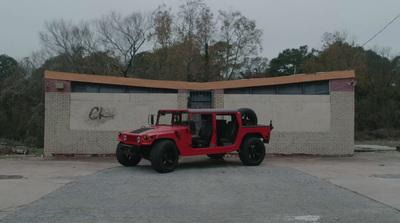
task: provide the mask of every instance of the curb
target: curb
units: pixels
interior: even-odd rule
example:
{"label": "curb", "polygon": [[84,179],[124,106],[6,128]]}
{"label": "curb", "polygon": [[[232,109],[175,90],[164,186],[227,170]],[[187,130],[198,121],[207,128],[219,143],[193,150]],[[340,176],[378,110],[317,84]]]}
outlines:
{"label": "curb", "polygon": [[383,146],[373,145],[355,145],[354,148],[354,152],[388,152],[399,151],[400,153],[400,146],[394,147]]}

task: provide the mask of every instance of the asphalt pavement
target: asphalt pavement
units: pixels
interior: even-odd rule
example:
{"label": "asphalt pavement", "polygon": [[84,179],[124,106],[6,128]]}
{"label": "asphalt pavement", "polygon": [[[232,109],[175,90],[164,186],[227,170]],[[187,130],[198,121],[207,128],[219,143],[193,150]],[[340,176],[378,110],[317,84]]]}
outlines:
{"label": "asphalt pavement", "polygon": [[[70,178],[70,182],[52,191],[37,201],[30,204],[21,204],[18,210],[9,212],[1,221],[6,222],[219,222],[400,222],[400,209],[389,199],[384,200],[388,193],[395,200],[399,200],[399,180],[396,176],[400,173],[399,152],[386,152],[384,153],[358,153],[353,157],[269,157],[259,166],[253,167],[243,166],[237,156],[231,155],[222,160],[212,160],[204,156],[182,158],[178,167],[173,173],[161,174],[155,172],[148,161],[142,161],[138,167],[121,167],[112,159],[96,161],[92,159],[74,160],[50,160],[35,161],[42,163],[58,163],[58,168],[73,166],[83,172]],[[57,177],[69,176],[75,172],[61,171],[58,175],[56,169],[48,165],[53,171],[47,178],[43,176],[44,181],[52,182]],[[8,170],[8,177],[13,174],[6,166],[10,163],[24,162],[19,160],[2,162],[0,171]],[[21,179],[5,179],[0,182],[27,181],[31,178],[20,172]],[[11,189],[0,186],[0,195]],[[91,167],[91,174],[82,170]],[[35,188],[30,192],[35,193]]]}
{"label": "asphalt pavement", "polygon": [[114,167],[120,165],[113,158],[67,159],[51,158],[31,157],[22,155],[17,158],[5,159],[0,159],[0,220],[10,214],[33,203],[48,194],[83,177],[108,168]]}

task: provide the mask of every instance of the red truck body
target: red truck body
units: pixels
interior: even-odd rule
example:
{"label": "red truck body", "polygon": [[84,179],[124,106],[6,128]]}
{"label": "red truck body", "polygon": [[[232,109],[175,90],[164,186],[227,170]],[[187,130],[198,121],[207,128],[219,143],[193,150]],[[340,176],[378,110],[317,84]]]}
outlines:
{"label": "red truck body", "polygon": [[[119,144],[117,148],[117,159],[123,165],[130,166],[128,162],[124,162],[126,155],[130,160],[134,159],[136,164],[139,156],[152,161],[153,166],[159,172],[170,172],[176,167],[175,159],[176,154],[183,156],[208,155],[212,158],[221,157],[226,153],[236,151],[240,151],[244,141],[250,138],[260,147],[269,142],[272,125],[257,125],[257,117],[252,109],[241,109],[237,110],[229,109],[184,109],[182,110],[159,110],[156,124],[152,126],[139,128],[119,133],[118,138]],[[164,164],[168,164],[159,157],[155,156],[168,156],[162,152],[153,151],[155,146],[157,150],[168,150],[173,158],[174,166],[172,170],[163,168],[157,168],[154,166],[153,159],[160,158]],[[263,160],[265,153],[265,149],[261,149],[261,155]],[[155,116],[149,116],[149,123],[153,118]],[[262,145],[254,140],[262,140]],[[171,147],[170,149],[160,148],[158,147]],[[136,156],[137,160],[132,157],[128,156]]]}

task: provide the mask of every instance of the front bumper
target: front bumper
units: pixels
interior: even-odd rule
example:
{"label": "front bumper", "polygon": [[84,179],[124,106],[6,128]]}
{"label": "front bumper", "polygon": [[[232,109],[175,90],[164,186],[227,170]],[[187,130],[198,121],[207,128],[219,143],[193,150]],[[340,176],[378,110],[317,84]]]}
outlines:
{"label": "front bumper", "polygon": [[121,152],[131,155],[133,155],[137,152],[142,150],[141,146],[135,145],[131,145],[122,143],[120,148],[121,150]]}

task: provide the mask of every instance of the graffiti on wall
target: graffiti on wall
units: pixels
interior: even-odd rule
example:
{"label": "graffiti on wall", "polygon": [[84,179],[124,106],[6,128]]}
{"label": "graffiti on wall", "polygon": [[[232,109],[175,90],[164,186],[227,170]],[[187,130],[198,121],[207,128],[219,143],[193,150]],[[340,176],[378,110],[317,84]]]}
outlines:
{"label": "graffiti on wall", "polygon": [[89,115],[89,119],[92,120],[97,121],[104,122],[110,119],[113,119],[115,115],[114,111],[110,109],[94,106],[90,111]]}

